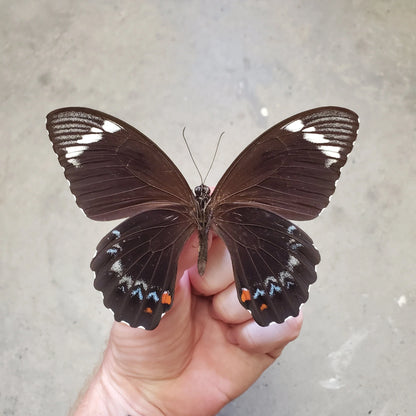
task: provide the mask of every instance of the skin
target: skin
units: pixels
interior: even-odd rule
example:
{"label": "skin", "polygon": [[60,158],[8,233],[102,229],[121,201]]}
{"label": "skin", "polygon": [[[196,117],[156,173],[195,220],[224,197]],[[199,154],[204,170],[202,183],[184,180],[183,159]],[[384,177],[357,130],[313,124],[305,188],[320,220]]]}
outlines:
{"label": "skin", "polygon": [[298,336],[302,323],[302,314],[295,318],[289,318],[282,324],[273,324],[265,328],[260,327],[253,321],[249,312],[240,305],[236,295],[230,258],[227,249],[221,239],[210,233],[207,269],[203,277],[199,276],[196,265],[198,254],[198,240],[196,234],[187,242],[179,260],[175,298],[171,310],[165,315],[156,329],[152,331],[131,328],[123,323],[114,323],[102,362],[73,414],[77,416],[92,415],[133,416],[174,415],[215,415],[226,404],[244,392],[281,353],[284,347]]}

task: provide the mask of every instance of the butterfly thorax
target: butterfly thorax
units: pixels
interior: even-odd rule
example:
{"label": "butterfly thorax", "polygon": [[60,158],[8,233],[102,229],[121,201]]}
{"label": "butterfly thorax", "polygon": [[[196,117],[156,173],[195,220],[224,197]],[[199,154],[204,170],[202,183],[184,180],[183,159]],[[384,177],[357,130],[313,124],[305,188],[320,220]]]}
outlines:
{"label": "butterfly thorax", "polygon": [[211,198],[210,193],[210,188],[203,184],[202,184],[194,188],[195,197],[197,202],[197,225],[199,240],[198,267],[198,271],[201,276],[204,274],[207,261],[208,240],[208,236],[212,214],[209,204]]}

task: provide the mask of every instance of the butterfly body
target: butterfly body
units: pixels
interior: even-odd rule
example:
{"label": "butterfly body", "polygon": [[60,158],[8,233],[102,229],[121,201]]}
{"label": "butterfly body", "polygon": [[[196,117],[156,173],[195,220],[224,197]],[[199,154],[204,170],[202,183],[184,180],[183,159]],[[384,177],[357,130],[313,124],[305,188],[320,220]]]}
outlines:
{"label": "butterfly body", "polygon": [[198,272],[204,274],[208,253],[208,234],[211,229],[223,239],[230,253],[239,302],[249,310],[259,325],[266,326],[272,322],[282,322],[289,316],[297,316],[300,307],[308,298],[308,288],[316,279],[315,267],[321,259],[309,236],[289,220],[308,220],[316,217],[328,203],[357,134],[359,118],[352,111],[338,107],[322,107],[297,114],[270,128],[244,149],[227,170],[212,193],[205,184],[198,185],[193,193],[181,173],[161,149],[142,133],[123,121],[99,111],[80,107],[70,107],[53,111],[47,117],[47,127],[51,141],[78,204],[88,217],[97,220],[111,220],[129,217],[107,234],[98,245],[91,267],[95,274],[94,287],[103,292],[105,305],[114,311],[115,320],[153,330],[173,303],[178,258],[185,243],[194,231],[198,231],[199,241]]}
{"label": "butterfly body", "polygon": [[196,213],[198,235],[199,239],[198,267],[198,271],[201,276],[205,273],[208,251],[208,236],[211,224],[212,216],[212,210],[209,203],[210,201],[210,188],[202,183],[194,189],[195,198],[197,202],[197,215]]}

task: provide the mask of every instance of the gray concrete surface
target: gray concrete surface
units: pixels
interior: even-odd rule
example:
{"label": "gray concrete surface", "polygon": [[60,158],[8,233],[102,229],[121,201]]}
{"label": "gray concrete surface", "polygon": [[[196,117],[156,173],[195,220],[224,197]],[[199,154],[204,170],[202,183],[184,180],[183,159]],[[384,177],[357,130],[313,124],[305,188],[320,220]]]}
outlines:
{"label": "gray concrete surface", "polygon": [[[221,411],[220,416],[237,415],[370,415],[416,415],[415,315],[416,299],[414,262],[415,226],[416,82],[416,4],[413,0],[257,1],[58,1],[0,1],[1,181],[1,339],[0,409],[2,415],[65,415],[99,359],[113,318],[101,303],[101,295],[93,289],[89,262],[99,238],[113,225],[89,221],[76,207],[46,135],[43,118],[51,109],[72,104],[93,107],[115,115],[140,128],[170,154],[194,187],[199,181],[180,136],[183,125],[203,171],[208,166],[219,132],[227,131],[209,183],[214,184],[240,150],[266,128],[295,112],[321,105],[346,105],[360,114],[361,124],[358,142],[344,171],[329,208],[316,220],[301,226],[312,235],[322,255],[318,282],[312,287],[310,300],[304,307],[305,322],[301,336],[247,392]],[[267,108],[268,116],[262,115],[261,108]]]}

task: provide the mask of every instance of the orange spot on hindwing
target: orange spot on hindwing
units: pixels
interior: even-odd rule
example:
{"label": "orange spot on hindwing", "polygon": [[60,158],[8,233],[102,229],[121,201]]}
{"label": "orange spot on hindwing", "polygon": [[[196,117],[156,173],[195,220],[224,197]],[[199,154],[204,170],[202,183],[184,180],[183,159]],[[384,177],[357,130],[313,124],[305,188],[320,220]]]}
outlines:
{"label": "orange spot on hindwing", "polygon": [[260,306],[260,310],[262,311],[268,308],[268,306],[264,303]]}
{"label": "orange spot on hindwing", "polygon": [[170,305],[172,301],[172,298],[168,291],[166,291],[162,294],[162,298],[161,300],[162,304]]}
{"label": "orange spot on hindwing", "polygon": [[240,297],[242,302],[245,302],[251,300],[251,296],[249,290],[244,288],[241,290],[241,294]]}
{"label": "orange spot on hindwing", "polygon": [[144,310],[145,313],[152,314],[153,311],[152,308],[148,307],[147,306]]}

